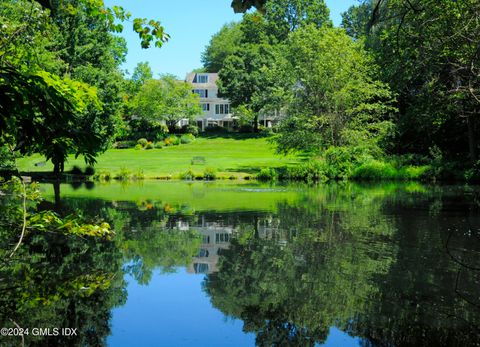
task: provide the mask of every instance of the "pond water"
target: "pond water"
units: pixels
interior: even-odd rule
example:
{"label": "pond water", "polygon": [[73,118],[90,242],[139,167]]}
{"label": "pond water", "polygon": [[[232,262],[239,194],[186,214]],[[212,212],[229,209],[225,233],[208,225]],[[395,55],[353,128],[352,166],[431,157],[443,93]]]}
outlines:
{"label": "pond water", "polygon": [[[0,318],[2,326],[75,328],[77,336],[25,336],[25,346],[420,346],[480,346],[480,187],[427,186],[414,183],[373,185],[333,184],[310,187],[301,185],[267,185],[252,183],[154,182],[146,181],[124,185],[116,183],[102,185],[61,185],[56,197],[52,184],[40,186],[46,199],[39,208],[53,208],[63,215],[74,214],[88,220],[108,221],[117,233],[112,241],[99,241],[51,234],[28,236],[16,263],[5,261],[0,267]],[[19,337],[0,337],[0,345],[22,345]]]}

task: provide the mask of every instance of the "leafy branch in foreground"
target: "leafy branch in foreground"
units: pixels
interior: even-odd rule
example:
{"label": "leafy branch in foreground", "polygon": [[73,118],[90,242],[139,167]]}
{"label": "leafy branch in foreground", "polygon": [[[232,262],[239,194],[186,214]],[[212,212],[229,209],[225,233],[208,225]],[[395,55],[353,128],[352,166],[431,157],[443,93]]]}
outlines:
{"label": "leafy branch in foreground", "polygon": [[[78,2],[84,6],[88,15],[103,21],[108,25],[110,31],[119,33],[123,31],[123,25],[117,21],[124,22],[131,19],[132,14],[120,6],[107,7],[103,0],[81,0]],[[156,47],[161,47],[170,37],[164,30],[164,28],[158,20],[142,18],[134,18],[132,22],[133,29],[139,36],[142,48],[149,48],[153,42]],[[54,11],[61,9],[68,11],[73,14],[76,9],[69,1],[65,0],[54,2],[50,0],[30,0],[38,3],[44,8]]]}

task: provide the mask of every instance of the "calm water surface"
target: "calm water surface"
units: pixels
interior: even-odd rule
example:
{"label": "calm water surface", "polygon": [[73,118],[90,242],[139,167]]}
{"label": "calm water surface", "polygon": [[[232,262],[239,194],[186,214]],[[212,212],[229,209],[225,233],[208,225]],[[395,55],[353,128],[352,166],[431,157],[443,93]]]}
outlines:
{"label": "calm water surface", "polygon": [[[22,266],[5,264],[0,269],[0,320],[9,327],[14,320],[21,327],[76,327],[78,337],[26,337],[26,346],[340,346],[480,346],[480,187],[424,186],[416,183],[375,185],[335,184],[315,187],[224,183],[143,182],[129,185],[116,184],[80,186],[62,185],[56,199],[52,185],[41,185],[47,200],[38,208],[54,208],[62,215],[75,214],[87,220],[110,222],[116,232],[115,240],[105,242],[52,235],[36,235],[25,242]],[[21,339],[2,340],[9,345],[21,345]]]}

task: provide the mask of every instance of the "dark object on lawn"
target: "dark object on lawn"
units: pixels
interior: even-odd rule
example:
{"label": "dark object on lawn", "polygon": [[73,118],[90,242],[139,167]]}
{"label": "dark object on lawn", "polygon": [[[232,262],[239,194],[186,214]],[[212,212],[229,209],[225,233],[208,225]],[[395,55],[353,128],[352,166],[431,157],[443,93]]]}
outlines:
{"label": "dark object on lawn", "polygon": [[191,165],[204,165],[206,162],[205,157],[200,156],[196,156],[191,159]]}

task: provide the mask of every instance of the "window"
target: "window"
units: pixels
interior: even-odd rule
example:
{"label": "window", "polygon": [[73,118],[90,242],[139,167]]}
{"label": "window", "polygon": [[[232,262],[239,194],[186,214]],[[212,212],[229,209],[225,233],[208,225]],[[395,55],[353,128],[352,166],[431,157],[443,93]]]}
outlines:
{"label": "window", "polygon": [[198,253],[197,257],[202,258],[202,257],[205,258],[209,256],[209,251],[205,249],[202,249],[199,251],[199,255]]}
{"label": "window", "polygon": [[210,104],[208,103],[202,103],[201,106],[203,111],[209,111],[210,109]]}
{"label": "window", "polygon": [[230,235],[227,233],[226,233],[215,234],[216,238],[216,243],[228,243],[230,238]]}
{"label": "window", "polygon": [[209,268],[208,264],[204,263],[195,263],[194,266],[194,270],[196,274],[203,274],[208,273],[209,269]]}
{"label": "window", "polygon": [[230,113],[230,108],[229,104],[217,104],[219,105],[215,105],[215,113],[218,114],[225,114],[225,115]]}
{"label": "window", "polygon": [[196,89],[192,91],[194,92],[193,93],[197,94],[201,97],[199,98],[208,98],[208,90],[204,89]]}
{"label": "window", "polygon": [[197,75],[197,83],[208,83],[208,75]]}

